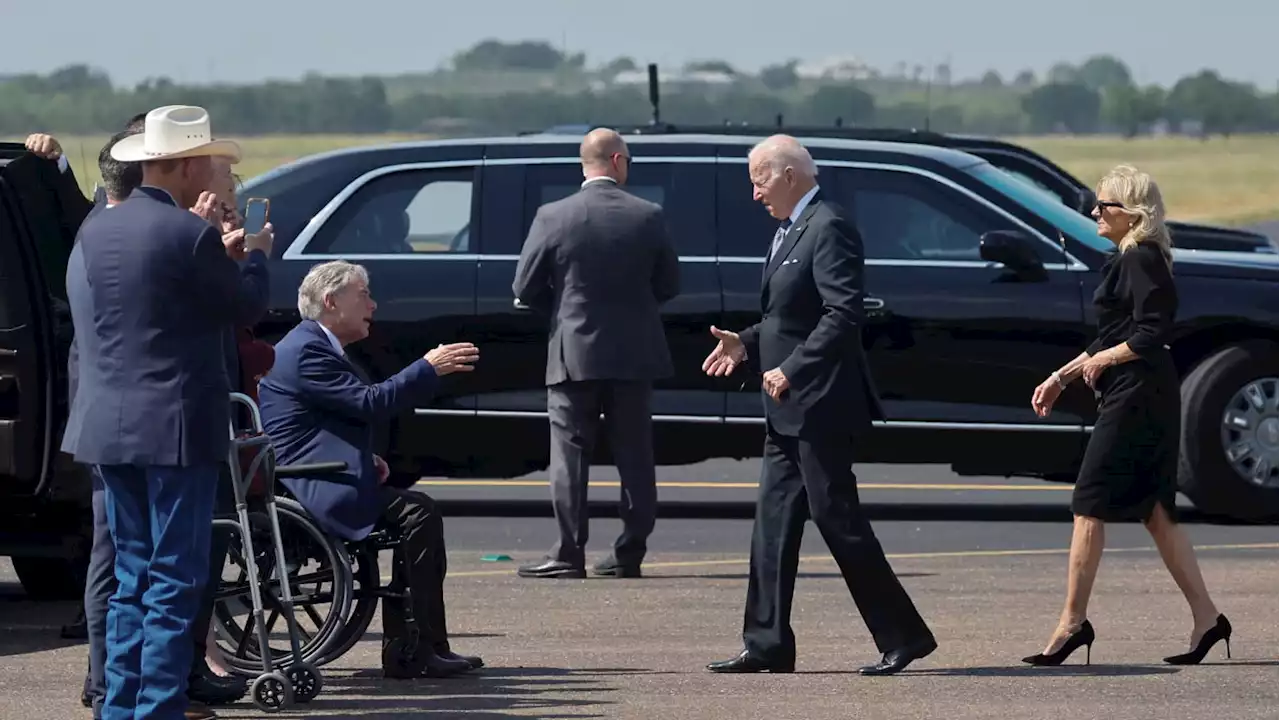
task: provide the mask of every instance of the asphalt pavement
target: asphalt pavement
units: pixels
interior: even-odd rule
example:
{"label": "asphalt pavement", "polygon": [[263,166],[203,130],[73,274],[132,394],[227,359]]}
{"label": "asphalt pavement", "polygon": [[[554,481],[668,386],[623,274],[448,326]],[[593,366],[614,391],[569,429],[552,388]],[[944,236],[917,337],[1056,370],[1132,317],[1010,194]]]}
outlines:
{"label": "asphalt pavement", "polygon": [[[642,579],[530,580],[515,577],[515,565],[541,556],[553,538],[553,525],[546,518],[447,518],[450,580],[445,585],[454,650],[482,655],[487,667],[471,675],[443,680],[390,681],[379,678],[380,621],[350,653],[323,668],[324,686],[316,700],[278,715],[336,720],[429,716],[492,720],[514,717],[845,720],[850,717],[967,720],[975,718],[1177,720],[1275,718],[1277,703],[1277,537],[1275,528],[1188,524],[1211,593],[1234,627],[1229,661],[1220,644],[1200,667],[1163,665],[1160,657],[1185,650],[1191,622],[1184,602],[1140,525],[1108,526],[1107,550],[1088,615],[1099,633],[1087,666],[1080,652],[1060,668],[1030,668],[1018,660],[1043,648],[1062,604],[1070,527],[1068,523],[886,520],[874,526],[895,570],[940,642],[938,651],[893,679],[860,677],[855,669],[879,656],[820,537],[810,524],[804,540],[792,618],[799,651],[796,675],[714,675],[704,670],[706,662],[731,657],[739,649],[750,520],[659,519]],[[31,603],[23,597],[6,562],[0,562],[0,718],[47,720],[89,717],[77,703],[87,647],[57,639],[57,627],[74,615],[73,603]],[[621,525],[615,518],[592,521],[591,559],[603,556]],[[222,718],[268,717],[245,702],[217,709]]]}

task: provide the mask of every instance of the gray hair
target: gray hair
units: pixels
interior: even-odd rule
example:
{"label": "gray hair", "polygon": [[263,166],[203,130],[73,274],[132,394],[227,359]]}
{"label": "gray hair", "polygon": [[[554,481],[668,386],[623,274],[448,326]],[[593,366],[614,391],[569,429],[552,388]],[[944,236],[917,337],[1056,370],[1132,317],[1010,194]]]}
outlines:
{"label": "gray hair", "polygon": [[817,177],[818,169],[812,157],[806,148],[792,136],[781,134],[770,137],[756,144],[749,153],[749,157],[760,155],[775,176],[790,167],[800,176],[813,179]]}
{"label": "gray hair", "polygon": [[368,273],[363,266],[343,260],[336,260],[314,265],[301,282],[298,291],[298,308],[302,319],[318,320],[325,310],[325,299],[340,291],[348,285],[358,280],[368,284]]}

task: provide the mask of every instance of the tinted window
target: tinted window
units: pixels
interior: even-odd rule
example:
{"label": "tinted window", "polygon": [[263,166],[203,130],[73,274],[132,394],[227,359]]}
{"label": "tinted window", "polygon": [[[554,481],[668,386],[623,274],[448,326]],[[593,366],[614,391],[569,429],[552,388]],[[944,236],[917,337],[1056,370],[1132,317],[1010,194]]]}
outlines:
{"label": "tinted window", "polygon": [[[630,167],[628,181],[622,188],[632,194],[663,206],[667,227],[680,256],[710,256],[714,254],[714,166],[708,163],[678,163],[646,162],[638,157]],[[526,169],[525,213],[521,237],[522,243],[539,206],[570,196],[579,191],[583,180],[581,166],[567,164],[529,165]]]}
{"label": "tinted window", "polygon": [[980,235],[990,230],[1007,228],[1008,224],[994,219],[970,198],[926,176],[900,171],[838,168],[841,195],[851,199],[843,204],[851,209],[869,259],[941,261],[980,261]]}
{"label": "tinted window", "polygon": [[1109,241],[1097,236],[1095,222],[1059,202],[1054,202],[1050,197],[1038,192],[1000,170],[988,164],[980,164],[969,168],[968,172],[1015,202],[1021,205],[1066,234],[1097,250],[1108,252],[1114,247]]}
{"label": "tinted window", "polygon": [[308,244],[304,254],[388,254],[471,253],[470,231],[473,203],[474,170],[470,169],[441,169],[398,172],[375,178],[361,187],[340,206]]}

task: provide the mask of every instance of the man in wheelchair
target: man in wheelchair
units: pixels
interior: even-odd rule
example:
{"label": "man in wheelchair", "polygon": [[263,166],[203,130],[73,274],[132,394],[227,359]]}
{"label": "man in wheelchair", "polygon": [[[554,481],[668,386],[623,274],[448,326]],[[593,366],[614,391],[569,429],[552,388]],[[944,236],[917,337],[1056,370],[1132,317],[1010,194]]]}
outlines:
{"label": "man in wheelchair", "polygon": [[279,465],[345,462],[347,471],[308,478],[291,477],[280,480],[325,531],[348,542],[365,539],[375,527],[395,527],[401,537],[392,583],[408,590],[409,600],[383,599],[383,675],[398,678],[447,676],[481,667],[481,658],[456,655],[450,650],[446,628],[443,588],[446,566],[442,519],[429,495],[385,485],[389,467],[372,451],[374,426],[401,411],[429,400],[441,375],[473,370],[479,351],[471,342],[441,345],[384,382],[373,384],[363,378],[345,356],[344,346],[366,338],[376,305],[369,294],[367,271],[361,266],[339,260],[313,266],[298,288],[298,305],[303,321],[276,344],[274,367],[257,385],[263,425],[274,447]]}

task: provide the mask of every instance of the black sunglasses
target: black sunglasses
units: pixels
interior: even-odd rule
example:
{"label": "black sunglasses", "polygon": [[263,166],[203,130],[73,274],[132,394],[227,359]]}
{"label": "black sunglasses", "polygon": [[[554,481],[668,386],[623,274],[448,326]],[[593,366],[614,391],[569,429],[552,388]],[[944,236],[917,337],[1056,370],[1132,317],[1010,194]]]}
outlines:
{"label": "black sunglasses", "polygon": [[1095,202],[1095,208],[1100,211],[1104,208],[1111,208],[1124,209],[1125,207],[1123,203],[1106,201],[1099,201],[1101,200]]}

